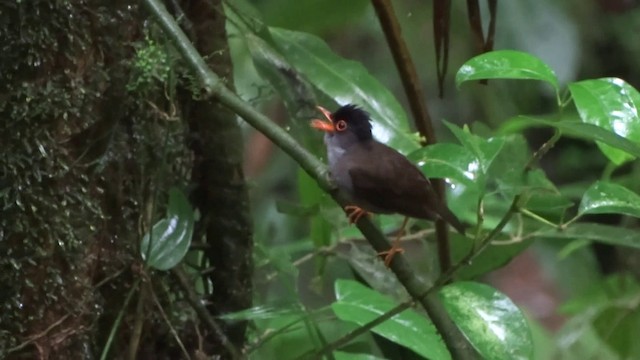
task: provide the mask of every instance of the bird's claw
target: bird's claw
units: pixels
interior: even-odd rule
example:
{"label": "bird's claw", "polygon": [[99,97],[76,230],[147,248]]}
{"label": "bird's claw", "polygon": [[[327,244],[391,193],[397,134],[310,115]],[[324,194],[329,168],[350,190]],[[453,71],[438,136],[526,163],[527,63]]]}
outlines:
{"label": "bird's claw", "polygon": [[349,220],[349,224],[354,224],[358,222],[362,216],[366,215],[370,215],[370,213],[357,206],[349,205],[344,207],[344,209],[347,213],[348,218]]}
{"label": "bird's claw", "polygon": [[406,251],[403,248],[398,245],[394,243],[391,248],[388,249],[390,250],[383,251],[378,253],[378,256],[384,256],[384,263],[386,267],[389,267],[392,260],[395,255],[399,253],[402,254]]}

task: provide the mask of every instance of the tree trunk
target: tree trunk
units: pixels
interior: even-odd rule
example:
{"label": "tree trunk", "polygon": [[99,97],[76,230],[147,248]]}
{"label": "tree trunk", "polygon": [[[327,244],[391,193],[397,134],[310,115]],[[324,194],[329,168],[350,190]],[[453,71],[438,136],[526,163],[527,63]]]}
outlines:
{"label": "tree trunk", "polygon": [[[193,199],[201,214],[200,233],[209,246],[206,255],[211,270],[207,276],[213,288],[208,298],[210,312],[215,316],[250,308],[252,297],[252,235],[248,196],[242,167],[243,145],[241,129],[235,115],[215,101],[201,101],[193,100],[186,106],[185,117],[189,119],[195,157],[192,179],[197,186]],[[227,86],[231,87],[232,70],[225,29],[225,21],[221,1],[187,0],[181,2],[186,16],[193,25],[191,29],[192,40],[198,50],[207,60],[209,65],[220,77],[228,80]],[[224,323],[224,331],[235,347],[244,345],[246,322]],[[214,339],[214,353],[221,348],[219,339]]]}

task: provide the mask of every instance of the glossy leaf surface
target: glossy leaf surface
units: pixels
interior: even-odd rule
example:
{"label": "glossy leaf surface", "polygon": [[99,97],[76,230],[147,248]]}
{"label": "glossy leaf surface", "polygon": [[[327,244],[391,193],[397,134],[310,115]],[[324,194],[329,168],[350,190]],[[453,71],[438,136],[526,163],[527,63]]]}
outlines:
{"label": "glossy leaf surface", "polygon": [[370,113],[373,121],[373,133],[378,140],[391,146],[406,155],[419,147],[418,139],[411,135],[406,114],[402,107],[392,93],[370,74],[360,63],[342,58],[335,54],[324,41],[315,36],[305,33],[276,28],[271,28],[271,34],[290,64],[298,71],[306,76],[318,89],[332,98],[340,105],[351,103],[358,105]]}
{"label": "glossy leaf surface", "polygon": [[[169,202],[167,212],[167,217],[159,221],[152,227],[151,234],[145,234],[141,242],[141,251],[142,257],[149,266],[161,270],[167,270],[172,268],[180,262],[187,252],[192,238],[194,225],[194,213],[188,200],[184,194],[176,188],[172,188],[169,192]],[[148,260],[146,257],[148,253]]]}
{"label": "glossy leaf surface", "polygon": [[[452,359],[435,327],[427,318],[413,310],[406,310],[371,330],[377,334],[408,348],[429,359]],[[332,309],[340,320],[353,322],[357,324],[362,325],[378,317],[393,308],[396,304],[385,296],[354,281],[346,280],[337,280],[335,284],[335,290],[337,301],[332,304]]]}
{"label": "glossy leaf surface", "polygon": [[549,83],[557,92],[558,86],[558,81],[554,72],[550,67],[537,57],[524,52],[509,50],[501,50],[485,53],[477,56],[467,61],[458,71],[456,75],[456,85],[458,86],[467,81],[487,79],[522,79],[539,80]]}
{"label": "glossy leaf surface", "polygon": [[[616,78],[601,78],[603,79],[587,80],[570,84],[569,88],[581,118],[583,122],[595,125],[615,133],[635,143],[640,143],[640,116],[638,112],[640,107],[640,93],[623,80]],[[632,155],[613,148],[606,144],[597,143],[601,150],[612,162],[619,165],[632,159]]]}
{"label": "glossy leaf surface", "polygon": [[429,178],[449,178],[459,183],[463,183],[467,186],[476,187],[476,181],[479,175],[480,167],[478,159],[469,151],[463,147],[455,144],[447,143],[439,143],[421,148],[408,155],[408,158],[421,169],[425,176]]}
{"label": "glossy leaf surface", "polygon": [[441,289],[440,294],[447,311],[458,326],[483,358],[499,360],[530,359],[533,353],[533,345],[530,331],[526,320],[519,308],[507,297],[490,286],[475,282],[456,282]]}
{"label": "glossy leaf surface", "polygon": [[461,128],[449,122],[445,122],[445,124],[453,133],[463,146],[477,156],[482,173],[486,174],[490,166],[502,148],[505,142],[505,139],[501,137],[496,137],[485,139],[470,132],[468,128]]}
{"label": "glossy leaf surface", "polygon": [[589,188],[584,194],[580,204],[579,211],[580,214],[591,214],[614,213],[623,214],[636,217],[640,217],[640,196],[632,191],[622,186],[613,183],[598,181]]}

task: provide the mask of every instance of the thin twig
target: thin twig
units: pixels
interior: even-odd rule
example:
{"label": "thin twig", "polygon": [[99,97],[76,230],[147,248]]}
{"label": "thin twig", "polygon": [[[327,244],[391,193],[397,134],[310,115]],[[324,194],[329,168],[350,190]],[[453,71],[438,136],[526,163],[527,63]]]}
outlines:
{"label": "thin twig", "polygon": [[221,343],[229,353],[233,359],[241,359],[241,354],[230,341],[219,324],[215,320],[201,302],[199,297],[192,288],[187,276],[179,265],[171,270],[177,279],[180,286],[184,292],[189,303],[191,305],[205,325],[216,335]]}
{"label": "thin twig", "polygon": [[52,330],[56,327],[63,323],[68,317],[69,319],[70,314],[66,314],[56,321],[47,327],[46,329],[39,333],[29,337],[27,340],[16,346],[7,350],[7,354],[13,353],[22,349],[41,338],[45,336]]}
{"label": "thin twig", "polygon": [[[152,298],[160,313],[175,339],[183,353],[186,359],[191,360],[190,356],[179,336],[177,332],[171,323],[162,306],[159,301],[158,297],[153,289],[150,284],[147,284],[148,290],[152,296]],[[196,331],[198,328],[196,325]]]}

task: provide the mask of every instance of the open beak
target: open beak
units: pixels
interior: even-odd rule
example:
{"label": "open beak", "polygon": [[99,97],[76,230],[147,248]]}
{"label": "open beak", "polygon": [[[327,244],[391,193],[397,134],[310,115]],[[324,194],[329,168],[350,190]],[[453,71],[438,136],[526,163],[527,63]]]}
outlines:
{"label": "open beak", "polygon": [[319,120],[321,119],[316,119],[312,120],[311,125],[311,127],[315,128],[315,129],[327,132],[334,132],[335,130],[332,120],[331,112],[330,112],[326,109],[320,106],[317,106],[317,109],[323,114],[327,121]]}

